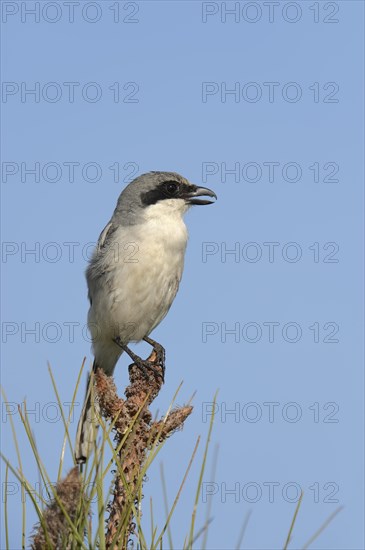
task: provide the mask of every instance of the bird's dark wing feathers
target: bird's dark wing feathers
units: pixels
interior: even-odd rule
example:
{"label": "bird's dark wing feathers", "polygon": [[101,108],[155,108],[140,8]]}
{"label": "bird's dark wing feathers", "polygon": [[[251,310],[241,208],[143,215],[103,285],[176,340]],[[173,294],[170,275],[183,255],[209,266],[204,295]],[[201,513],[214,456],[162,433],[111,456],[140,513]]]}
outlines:
{"label": "bird's dark wing feathers", "polygon": [[101,256],[105,250],[109,240],[118,227],[110,221],[105,227],[99,236],[94,255],[86,271],[86,276],[89,288],[88,297],[91,306],[92,304],[92,295],[93,279],[98,278],[104,274],[103,265],[101,261]]}
{"label": "bird's dark wing feathers", "polygon": [[97,252],[99,252],[103,249],[113,233],[115,232],[116,228],[111,221],[105,226],[105,227],[101,233],[98,240],[97,247]]}

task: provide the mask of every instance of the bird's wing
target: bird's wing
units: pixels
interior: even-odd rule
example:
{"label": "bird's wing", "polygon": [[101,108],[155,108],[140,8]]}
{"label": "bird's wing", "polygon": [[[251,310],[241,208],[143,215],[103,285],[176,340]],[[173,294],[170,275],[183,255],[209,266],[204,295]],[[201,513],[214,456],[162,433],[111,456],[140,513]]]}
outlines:
{"label": "bird's wing", "polygon": [[91,306],[92,304],[92,300],[95,288],[95,281],[101,277],[105,272],[105,265],[102,260],[103,254],[106,248],[107,242],[116,229],[115,225],[110,221],[105,227],[101,233],[98,240],[96,247],[95,252],[92,258],[86,271],[86,276],[88,287],[88,296]]}
{"label": "bird's wing", "polygon": [[105,245],[107,238],[107,237],[109,233],[109,237],[113,231],[110,231],[113,225],[111,221],[105,226],[105,227],[101,233],[98,240],[97,245],[97,252],[100,252]]}

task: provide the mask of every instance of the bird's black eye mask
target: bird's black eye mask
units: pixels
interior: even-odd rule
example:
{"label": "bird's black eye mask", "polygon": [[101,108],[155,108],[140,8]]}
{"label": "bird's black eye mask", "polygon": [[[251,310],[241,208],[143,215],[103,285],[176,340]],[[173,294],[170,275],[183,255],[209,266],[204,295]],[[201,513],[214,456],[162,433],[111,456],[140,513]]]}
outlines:
{"label": "bird's black eye mask", "polygon": [[141,194],[141,201],[143,206],[146,207],[155,204],[159,201],[167,199],[178,198],[183,199],[188,198],[192,191],[194,191],[195,186],[186,184],[173,180],[164,181],[155,188]]}

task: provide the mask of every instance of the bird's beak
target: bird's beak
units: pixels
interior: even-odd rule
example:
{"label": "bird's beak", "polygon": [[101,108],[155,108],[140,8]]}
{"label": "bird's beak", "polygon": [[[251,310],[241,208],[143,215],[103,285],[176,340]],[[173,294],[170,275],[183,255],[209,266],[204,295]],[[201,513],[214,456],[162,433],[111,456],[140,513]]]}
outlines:
{"label": "bird's beak", "polygon": [[211,197],[217,200],[216,194],[211,190],[207,188],[202,187],[194,186],[192,190],[188,194],[186,198],[187,202],[192,205],[203,205],[212,204],[215,202],[207,199],[201,199],[196,197],[201,197],[206,196]]}

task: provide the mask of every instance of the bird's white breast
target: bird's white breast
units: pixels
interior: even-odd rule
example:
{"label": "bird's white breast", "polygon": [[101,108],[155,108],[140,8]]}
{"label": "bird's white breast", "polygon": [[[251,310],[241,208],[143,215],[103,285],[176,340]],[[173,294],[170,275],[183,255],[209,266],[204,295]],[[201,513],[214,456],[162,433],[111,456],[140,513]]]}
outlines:
{"label": "bird's white breast", "polygon": [[126,227],[121,226],[116,230],[103,258],[103,262],[108,268],[103,275],[101,282],[101,291],[94,297],[89,315],[89,322],[95,322],[103,326],[103,334],[111,336],[117,331],[125,343],[140,340],[154,329],[166,315],[175,297],[183,271],[184,257],[188,235],[182,216],[183,205],[175,206],[178,201],[171,207],[166,200],[162,206],[158,203],[146,208],[143,224]]}

